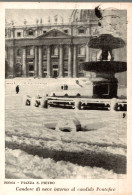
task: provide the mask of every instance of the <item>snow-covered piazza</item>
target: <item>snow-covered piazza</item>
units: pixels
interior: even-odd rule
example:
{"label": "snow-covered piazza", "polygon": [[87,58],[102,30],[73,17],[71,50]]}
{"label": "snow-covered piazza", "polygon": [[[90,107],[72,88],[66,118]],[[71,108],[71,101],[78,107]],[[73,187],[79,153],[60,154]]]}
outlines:
{"label": "snow-covered piazza", "polygon": [[[79,110],[73,109],[51,108],[48,109],[40,107],[28,106],[25,105],[25,99],[26,95],[30,94],[34,95],[38,94],[42,95],[46,95],[46,87],[47,85],[48,92],[54,90],[50,88],[50,83],[53,84],[56,79],[32,79],[8,79],[6,82],[6,94],[5,99],[6,103],[5,114],[5,133],[6,137],[5,139],[6,153],[5,177],[13,179],[48,179],[93,178],[99,179],[110,178],[122,178],[126,177],[126,157],[127,145],[126,147],[127,139],[126,137],[127,133],[127,117],[123,117],[123,112],[99,110]],[[80,130],[68,132],[57,129],[56,126],[59,121],[73,120],[76,119],[80,124]],[[15,88],[18,83],[20,89],[19,94],[16,94]]]}

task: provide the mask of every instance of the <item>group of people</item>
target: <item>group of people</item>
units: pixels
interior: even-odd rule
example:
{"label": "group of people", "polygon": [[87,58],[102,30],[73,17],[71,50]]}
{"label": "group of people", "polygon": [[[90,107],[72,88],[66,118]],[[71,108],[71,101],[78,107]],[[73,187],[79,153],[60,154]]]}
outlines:
{"label": "group of people", "polygon": [[68,85],[62,85],[61,88],[63,90],[68,90]]}

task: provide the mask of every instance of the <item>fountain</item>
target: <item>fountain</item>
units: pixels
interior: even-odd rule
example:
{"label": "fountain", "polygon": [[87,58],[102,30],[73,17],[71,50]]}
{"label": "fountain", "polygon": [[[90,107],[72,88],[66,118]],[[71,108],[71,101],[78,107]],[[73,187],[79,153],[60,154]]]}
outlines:
{"label": "fountain", "polygon": [[[122,36],[125,40],[126,33],[125,35],[126,25],[125,27],[126,21],[126,17],[124,17],[126,13],[124,11],[115,9],[105,9],[101,10],[99,6],[95,8],[95,14],[98,19],[98,29],[99,33],[98,36],[95,36],[91,37],[88,44],[89,48],[95,49],[99,49],[100,50],[97,56],[97,61],[90,61],[82,63],[81,67],[85,72],[86,70],[86,76],[89,72],[93,73],[94,77],[91,78],[93,86],[93,98],[117,98],[118,81],[115,76],[116,73],[120,73],[126,71],[127,69],[126,62],[118,61],[117,60],[115,55],[114,57],[114,54],[113,49],[116,53],[117,49],[124,47],[126,45],[124,40],[120,37]],[[115,57],[116,61],[114,59]]]}
{"label": "fountain", "polygon": [[114,49],[120,48],[125,46],[125,42],[120,38],[114,37],[113,35],[109,34],[102,34],[98,37],[92,37],[89,42],[88,46],[91,48],[101,49],[100,50],[99,55],[97,61],[93,61],[87,62],[82,63],[81,68],[85,71],[91,72],[95,73],[95,75],[92,79],[93,87],[93,98],[116,98],[117,96],[118,81],[115,77],[115,73],[123,72],[127,70],[126,63],[127,62],[115,61],[114,60],[114,56],[112,52],[113,48]]}

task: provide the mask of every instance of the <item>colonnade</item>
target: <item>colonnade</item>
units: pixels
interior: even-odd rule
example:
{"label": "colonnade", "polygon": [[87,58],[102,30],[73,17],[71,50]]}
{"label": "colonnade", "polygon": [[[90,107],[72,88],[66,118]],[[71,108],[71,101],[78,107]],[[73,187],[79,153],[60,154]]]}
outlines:
{"label": "colonnade", "polygon": [[[68,45],[68,77],[77,77],[78,75],[78,71],[77,52],[77,45]],[[33,55],[34,61],[34,76],[36,77],[40,77],[41,79],[43,72],[43,58],[42,47],[44,46],[34,46],[34,57]],[[58,64],[59,77],[63,77],[64,75],[64,45],[61,45],[60,43],[59,47]],[[46,55],[47,63],[47,76],[48,78],[52,77],[52,68],[51,57],[52,59],[51,52],[51,46],[49,45],[47,45],[47,57]],[[16,55],[15,57],[15,47],[8,47],[9,57],[8,59],[9,65],[12,71],[12,75],[15,76],[13,71],[14,69]],[[23,77],[27,77],[27,56],[26,47],[22,47],[22,75]],[[86,47],[86,61],[89,61],[89,49],[87,44]]]}

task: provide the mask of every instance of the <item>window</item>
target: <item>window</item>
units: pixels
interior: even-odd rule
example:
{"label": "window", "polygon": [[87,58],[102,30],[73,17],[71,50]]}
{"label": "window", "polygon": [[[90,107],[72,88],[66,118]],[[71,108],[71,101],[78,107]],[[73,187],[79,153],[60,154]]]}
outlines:
{"label": "window", "polygon": [[34,34],[32,29],[29,29],[28,34],[29,36],[33,36],[33,34]]}
{"label": "window", "polygon": [[53,68],[58,68],[58,65],[53,65]]}
{"label": "window", "polygon": [[21,32],[17,32],[17,37],[21,37]]}
{"label": "window", "polygon": [[85,32],[85,30],[83,29],[79,29],[78,32],[80,34],[84,34]]}
{"label": "window", "polygon": [[68,33],[68,30],[64,30],[65,33]]}
{"label": "window", "polygon": [[34,71],[34,66],[33,65],[29,65],[29,71]]}

